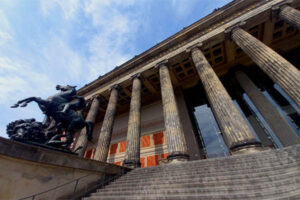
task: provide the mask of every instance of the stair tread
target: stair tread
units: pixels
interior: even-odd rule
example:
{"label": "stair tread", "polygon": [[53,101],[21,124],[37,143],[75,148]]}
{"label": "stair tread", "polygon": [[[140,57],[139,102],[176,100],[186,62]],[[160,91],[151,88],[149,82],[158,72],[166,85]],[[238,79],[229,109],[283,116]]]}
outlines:
{"label": "stair tread", "polygon": [[213,170],[207,171],[200,171],[194,170],[196,171],[189,171],[191,170],[180,172],[182,171],[177,171],[177,174],[173,175],[173,172],[164,172],[152,174],[141,174],[140,176],[136,175],[128,174],[120,178],[119,180],[132,180],[135,178],[146,178],[151,177],[153,178],[170,176],[171,175],[174,177],[181,176],[196,175],[200,175],[205,177],[215,175],[213,176],[218,176],[218,174],[226,175],[227,174],[229,175],[242,173],[245,174],[245,172],[250,173],[265,173],[271,170],[273,171],[277,171],[291,169],[298,168],[300,161],[299,163],[295,163],[284,165],[279,165],[271,167],[248,169],[250,168],[245,168],[238,170],[232,169],[234,170],[227,170],[217,171]]}
{"label": "stair tread", "polygon": [[135,169],[101,189],[99,189],[89,197],[83,198],[86,200],[130,200],[144,199],[151,200],[182,200],[237,199],[269,199],[277,200],[282,199],[300,199],[300,144],[277,150],[267,150],[262,152],[245,155],[236,155],[224,158],[218,158],[180,163],[162,165],[149,168],[141,168]]}
{"label": "stair tread", "polygon": [[[151,179],[144,179],[136,180],[135,179],[134,184],[140,184],[149,182],[159,180],[159,182],[166,183],[171,181],[178,180],[182,181],[189,180],[201,181],[202,180],[207,182],[212,181],[231,180],[235,180],[243,178],[245,178],[248,180],[256,179],[277,178],[286,176],[291,175],[300,175],[300,171],[299,170],[295,170],[295,171],[288,172],[284,174],[279,174],[268,176],[255,176],[255,174],[247,174],[241,175],[243,174],[237,175],[228,176],[208,177],[185,177],[180,179],[171,177],[167,178],[166,178],[162,180],[158,178],[153,180]],[[122,184],[126,183],[127,185],[128,181],[118,180],[111,185],[113,185],[117,183]]]}
{"label": "stair tread", "polygon": [[211,186],[206,184],[200,183],[180,183],[164,185],[165,184],[155,185],[135,186],[122,185],[121,187],[109,187],[109,186],[99,190],[100,191],[121,191],[126,190],[128,191],[132,189],[135,190],[141,190],[149,188],[154,189],[168,188],[172,189],[177,188],[209,188],[219,189],[230,188],[234,189],[245,188],[266,188],[268,187],[281,185],[293,183],[300,183],[300,177],[295,177],[291,179],[289,176],[288,178],[278,180],[271,182],[267,182],[263,184],[264,185],[260,184],[255,185],[252,183],[244,183],[242,186],[241,184],[235,185],[229,185]]}
{"label": "stair tread", "polygon": [[293,197],[298,200],[297,196],[298,197],[300,197],[300,193],[298,189],[297,190],[293,190],[287,191],[284,193],[275,192],[271,191],[263,193],[256,193],[248,194],[250,193],[244,194],[246,193],[234,194],[179,194],[157,195],[153,194],[149,195],[135,195],[113,196],[115,195],[107,196],[93,196],[85,198],[83,199],[86,200],[94,200],[99,199],[97,200],[107,199],[105,200],[114,199],[119,199],[117,200],[126,199],[146,199],[150,200],[159,199],[164,200],[162,199],[168,200],[185,199],[183,200],[203,199],[207,200],[212,199],[216,200],[217,199],[251,199],[255,200],[260,199],[271,199],[273,200],[287,198],[291,199]]}

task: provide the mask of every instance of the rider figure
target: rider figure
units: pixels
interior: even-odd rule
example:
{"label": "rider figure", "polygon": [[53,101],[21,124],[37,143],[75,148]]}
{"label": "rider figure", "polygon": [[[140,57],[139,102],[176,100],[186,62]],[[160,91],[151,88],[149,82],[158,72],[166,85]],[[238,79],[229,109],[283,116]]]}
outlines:
{"label": "rider figure", "polygon": [[[69,99],[69,102],[64,104],[62,110],[58,112],[65,113],[70,109],[77,111],[78,110],[85,106],[85,101],[83,97],[77,95],[76,86],[72,86],[66,85],[68,86],[64,87],[60,85],[57,85],[56,88],[56,90],[60,90],[63,91],[59,94],[62,96]],[[68,87],[70,88],[66,89],[66,87]]]}

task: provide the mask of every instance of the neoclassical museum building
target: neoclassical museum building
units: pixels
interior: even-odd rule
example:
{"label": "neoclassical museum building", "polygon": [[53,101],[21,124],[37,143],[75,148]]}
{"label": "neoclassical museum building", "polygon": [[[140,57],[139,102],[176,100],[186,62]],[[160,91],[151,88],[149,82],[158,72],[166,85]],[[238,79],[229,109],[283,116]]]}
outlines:
{"label": "neoclassical museum building", "polygon": [[84,146],[80,153],[83,157],[130,167],[149,167],[172,162],[230,156],[236,154],[244,154],[294,145],[300,143],[300,74],[299,70],[300,62],[300,15],[297,9],[300,5],[300,1],[274,0],[262,0],[240,1],[236,0],[210,14],[148,50],[130,60],[80,89],[78,93],[91,102],[89,110],[84,113],[86,120],[94,123],[93,142],[87,142],[84,129],[77,137],[74,147]]}
{"label": "neoclassical museum building", "polygon": [[88,141],[85,128],[75,134],[72,150],[80,148],[77,156],[10,141],[0,138],[0,199],[6,200],[21,199],[28,200],[47,199],[124,200],[134,199],[163,200],[253,199],[300,199],[300,6],[300,0],[234,0],[184,29],[79,89],[78,94],[89,102],[89,106],[81,112],[85,120],[93,124],[93,141]]}

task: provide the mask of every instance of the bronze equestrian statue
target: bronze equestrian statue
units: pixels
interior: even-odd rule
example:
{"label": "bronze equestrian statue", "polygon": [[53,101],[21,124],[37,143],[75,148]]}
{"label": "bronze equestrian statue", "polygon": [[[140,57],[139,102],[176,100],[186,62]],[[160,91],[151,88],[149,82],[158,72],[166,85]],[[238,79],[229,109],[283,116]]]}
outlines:
{"label": "bronze equestrian statue", "polygon": [[[86,105],[86,103],[83,97],[77,95],[76,86],[65,86],[57,85],[56,89],[62,91],[49,97],[45,100],[38,97],[30,97],[19,101],[14,105],[10,107],[14,108],[21,107],[26,107],[28,103],[32,102],[36,102],[41,110],[46,116],[46,121],[42,124],[47,127],[48,132],[45,137],[47,138],[45,144],[50,146],[67,148],[73,141],[73,136],[76,131],[81,129],[85,127],[88,139],[91,141],[93,128],[92,123],[86,122],[81,115],[77,111],[84,109]],[[10,133],[16,137],[16,133]],[[51,118],[52,122],[53,123],[49,123]],[[19,135],[22,135],[19,130]],[[65,140],[61,140],[62,137]],[[38,124],[35,122],[36,126]],[[22,125],[18,125],[19,127]],[[52,124],[49,126],[47,125]]]}

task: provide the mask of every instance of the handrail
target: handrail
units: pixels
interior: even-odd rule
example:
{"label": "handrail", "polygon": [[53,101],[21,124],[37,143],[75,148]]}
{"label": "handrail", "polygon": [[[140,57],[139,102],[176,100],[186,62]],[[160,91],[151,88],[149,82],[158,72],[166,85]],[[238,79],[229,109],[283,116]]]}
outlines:
{"label": "handrail", "polygon": [[70,200],[74,200],[85,196],[95,190],[103,187],[110,182],[118,178],[126,173],[126,170],[122,169],[117,175],[110,177],[107,180],[106,173],[100,180],[101,184],[96,184],[91,188],[85,191],[85,193],[78,196],[76,196],[76,194],[78,183],[81,180],[87,177],[93,176],[96,174],[92,174],[86,175],[70,181],[61,185],[57,186],[42,192],[19,199],[20,200],[25,200],[31,198],[31,200],[35,200],[36,197],[43,194],[50,192],[63,187],[72,183],[76,182],[74,188],[72,196]]}
{"label": "handrail", "polygon": [[126,172],[123,168],[120,173],[114,176],[109,178],[106,180],[105,181],[106,177],[105,179],[105,173],[104,176],[100,184],[94,185],[94,187],[86,191],[84,195],[80,195],[79,197],[76,198],[80,198],[86,196],[91,193],[97,189],[101,189],[102,188],[109,183],[115,180],[116,179],[117,179],[123,175],[127,173],[127,170]]}

